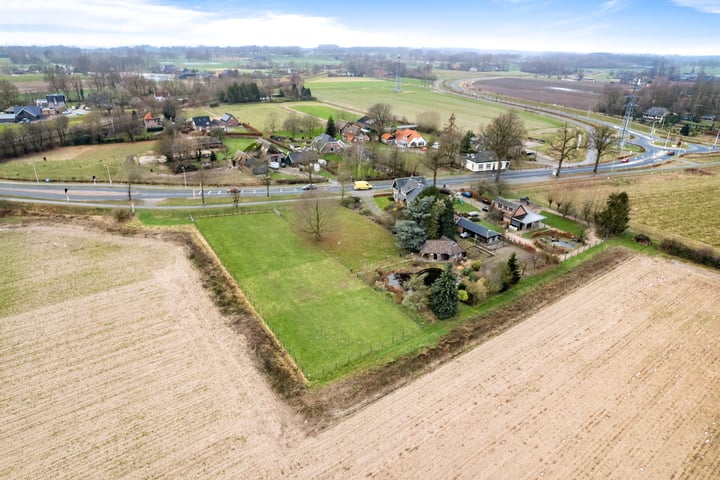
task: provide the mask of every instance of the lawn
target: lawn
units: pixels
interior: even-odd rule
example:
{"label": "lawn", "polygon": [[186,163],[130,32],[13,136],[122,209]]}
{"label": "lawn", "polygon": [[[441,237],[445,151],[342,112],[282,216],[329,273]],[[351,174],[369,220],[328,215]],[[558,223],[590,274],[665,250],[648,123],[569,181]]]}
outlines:
{"label": "lawn", "polygon": [[[113,181],[127,181],[127,172],[125,158],[131,155],[137,155],[153,150],[156,142],[150,141],[132,143],[128,142],[114,144],[81,146],[60,148],[45,152],[28,155],[21,158],[0,163],[0,178],[15,180],[35,181],[35,170],[41,181],[48,178],[54,181],[84,181],[91,182],[94,174],[99,182],[108,182],[108,174]],[[143,175],[152,176],[152,166],[142,167]]]}
{"label": "lawn", "polygon": [[355,112],[350,112],[322,105],[310,104],[312,105],[301,105],[303,104],[292,107],[293,110],[320,118],[321,119],[326,120],[332,116],[335,121],[340,120],[354,121],[362,115]]}
{"label": "lawn", "polygon": [[579,237],[584,229],[582,225],[575,221],[569,218],[564,218],[560,215],[544,210],[539,213],[547,218],[543,222],[544,224],[550,227]]}
{"label": "lawn", "polygon": [[[339,213],[347,218],[338,222],[347,225],[346,233],[336,235],[329,243],[318,245],[296,234],[285,214],[277,215],[273,213],[196,219],[197,226],[268,325],[311,382],[326,381],[340,374],[344,365],[366,361],[370,354],[388,347],[398,348],[404,338],[409,342],[421,328],[417,320],[388,297],[371,289],[350,270],[385,260],[394,249],[388,234],[368,219],[350,211]],[[376,249],[367,239],[387,237]],[[363,231],[363,238],[352,237]]]}

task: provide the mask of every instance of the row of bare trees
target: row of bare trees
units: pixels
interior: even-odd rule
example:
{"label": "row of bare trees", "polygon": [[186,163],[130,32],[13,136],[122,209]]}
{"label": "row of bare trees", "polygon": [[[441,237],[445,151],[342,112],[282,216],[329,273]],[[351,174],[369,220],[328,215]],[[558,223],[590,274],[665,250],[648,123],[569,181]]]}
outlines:
{"label": "row of bare trees", "polygon": [[132,142],[142,135],[144,131],[144,125],[135,111],[122,114],[118,112],[112,114],[108,117],[101,112],[90,112],[84,115],[83,123],[70,127],[69,117],[60,114],[54,118],[25,124],[19,124],[14,128],[4,128],[0,134],[0,160],[16,158],[30,153],[47,151],[57,147],[98,143],[127,138]]}

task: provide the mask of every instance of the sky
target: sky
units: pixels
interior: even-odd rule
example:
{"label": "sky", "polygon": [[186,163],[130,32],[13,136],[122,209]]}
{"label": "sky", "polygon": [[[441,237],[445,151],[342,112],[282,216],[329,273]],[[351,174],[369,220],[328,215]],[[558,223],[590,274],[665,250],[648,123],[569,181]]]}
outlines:
{"label": "sky", "polygon": [[3,0],[0,16],[0,45],[64,45],[88,48],[144,45],[159,46],[297,46],[310,49],[324,43],[347,47],[465,48],[481,51],[579,52],[635,53],[665,55],[720,55],[720,0],[455,0],[449,1],[411,0],[404,3],[370,0],[357,2],[320,0],[218,0],[211,2],[192,0]]}

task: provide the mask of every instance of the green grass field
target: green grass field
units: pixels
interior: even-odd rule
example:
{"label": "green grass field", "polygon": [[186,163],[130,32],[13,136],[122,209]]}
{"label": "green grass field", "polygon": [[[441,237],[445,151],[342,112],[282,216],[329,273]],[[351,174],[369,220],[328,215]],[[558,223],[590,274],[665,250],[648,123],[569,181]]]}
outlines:
{"label": "green grass field", "polygon": [[[366,360],[371,353],[381,354],[384,347],[397,347],[405,337],[409,342],[421,328],[419,322],[387,296],[374,291],[356,276],[343,262],[357,265],[380,260],[386,256],[380,252],[379,258],[358,259],[351,249],[338,246],[332,253],[295,234],[285,215],[262,214],[196,219],[197,226],[268,325],[311,381],[326,381],[341,373],[344,365]],[[365,223],[362,227],[352,226],[352,234],[380,229],[368,219],[347,211]],[[362,239],[363,251],[373,252],[373,245]]]}
{"label": "green grass field", "polygon": [[[365,112],[375,103],[385,103],[391,106],[394,114],[411,122],[424,112],[433,111],[438,113],[444,125],[454,112],[456,118],[456,125],[462,130],[478,130],[492,119],[507,111],[507,107],[445,93],[436,92],[415,82],[402,84],[402,92],[398,93],[394,91],[394,82],[367,78],[330,78],[326,77],[306,82],[316,98],[321,102],[352,111]],[[545,118],[538,115],[520,111],[519,115],[523,120],[529,132],[557,127],[561,123],[553,119]]]}
{"label": "green grass field", "polygon": [[544,224],[552,228],[569,233],[576,236],[580,236],[580,235],[584,229],[582,225],[572,219],[566,218],[551,212],[543,210],[539,213],[547,218],[543,222]]}
{"label": "green grass field", "polygon": [[[81,181],[92,182],[92,175],[96,176],[98,182],[108,182],[108,170],[112,181],[126,181],[127,173],[125,157],[129,155],[136,155],[153,150],[155,142],[122,143],[103,145],[94,145],[75,147],[67,147],[29,155],[21,158],[0,163],[0,178],[15,180],[35,180],[35,170],[41,181],[48,178],[54,181]],[[150,174],[150,167],[140,169]]]}
{"label": "green grass field", "polygon": [[314,105],[298,105],[291,108],[296,111],[317,117],[323,120],[327,120],[331,115],[335,121],[340,120],[355,121],[360,115],[356,112],[350,112],[322,105],[312,104]]}

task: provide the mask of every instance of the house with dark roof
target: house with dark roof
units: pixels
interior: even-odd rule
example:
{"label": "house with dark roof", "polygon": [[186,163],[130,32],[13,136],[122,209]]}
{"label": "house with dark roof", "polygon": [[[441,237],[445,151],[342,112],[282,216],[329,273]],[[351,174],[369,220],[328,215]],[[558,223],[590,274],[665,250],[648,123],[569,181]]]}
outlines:
{"label": "house with dark roof", "polygon": [[643,119],[655,121],[660,121],[670,113],[668,109],[664,107],[652,107],[643,112]]}
{"label": "house with dark roof", "polygon": [[365,130],[370,131],[374,131],[374,126],[375,120],[372,118],[368,116],[364,116],[359,119],[355,121],[355,126],[356,125]]}
{"label": "house with dark roof", "polygon": [[335,153],[344,150],[345,144],[341,141],[325,133],[323,133],[313,139],[311,143],[310,148],[316,151],[321,154],[326,153]]}
{"label": "house with dark roof", "polygon": [[420,192],[422,192],[428,185],[427,179],[422,176],[417,177],[407,177],[397,178],[393,181],[392,188],[394,201],[399,204],[406,206],[414,200]]}
{"label": "house with dark roof", "polygon": [[487,244],[493,244],[497,242],[502,238],[500,233],[474,222],[467,218],[460,216],[458,216],[455,223],[460,234],[467,232],[467,238]]}
{"label": "house with dark roof", "polygon": [[419,253],[422,259],[426,261],[439,262],[447,262],[451,261],[456,263],[461,261],[465,258],[467,254],[466,250],[459,245],[455,241],[443,236],[439,239],[435,240],[426,240]]}
{"label": "house with dark roof", "polygon": [[301,150],[290,152],[287,154],[284,160],[285,164],[290,166],[301,165],[309,165],[318,161],[318,152],[313,150],[305,149],[306,150]]}
{"label": "house with dark roof", "polygon": [[364,130],[359,126],[339,119],[336,123],[339,133],[342,137],[342,140],[348,143],[363,143],[367,142],[371,139]]}
{"label": "house with dark roof", "polygon": [[195,116],[197,117],[192,117],[191,122],[192,126],[195,131],[205,131],[209,129],[211,125],[211,120],[209,116]]}
{"label": "house with dark roof", "polygon": [[497,209],[503,212],[503,219],[510,229],[519,231],[535,229],[540,227],[542,222],[546,217],[530,211],[522,204],[499,197],[493,201],[492,208]]}
{"label": "house with dark roof", "polygon": [[465,168],[474,172],[488,172],[497,171],[499,165],[502,170],[507,170],[509,163],[508,159],[498,163],[498,156],[492,151],[481,150],[476,153],[467,155],[465,164]]}
{"label": "house with dark roof", "polygon": [[16,123],[25,123],[42,119],[42,111],[41,107],[35,106],[13,106],[13,113]]}

